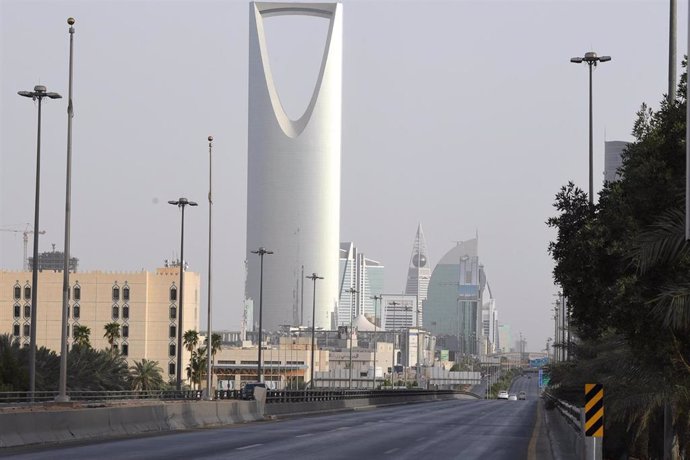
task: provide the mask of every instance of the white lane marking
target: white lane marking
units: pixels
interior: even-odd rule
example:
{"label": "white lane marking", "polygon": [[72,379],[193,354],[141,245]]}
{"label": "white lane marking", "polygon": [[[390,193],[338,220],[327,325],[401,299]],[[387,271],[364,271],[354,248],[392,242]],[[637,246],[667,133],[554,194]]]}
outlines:
{"label": "white lane marking", "polygon": [[256,444],[254,444],[241,447],[235,449],[238,450],[243,450],[252,448],[257,447],[263,445],[260,443]]}
{"label": "white lane marking", "polygon": [[393,453],[399,450],[399,448],[394,448],[389,450],[385,452],[384,451],[384,455],[392,454]]}
{"label": "white lane marking", "polygon": [[421,437],[416,440],[417,442],[422,441],[426,439],[426,437]]}
{"label": "white lane marking", "polygon": [[343,430],[348,429],[351,427],[349,426],[341,426],[343,427],[339,427],[329,431],[329,432],[333,432]]}
{"label": "white lane marking", "polygon": [[314,434],[312,433],[304,433],[306,434],[297,435],[294,437],[298,438],[311,436]]}

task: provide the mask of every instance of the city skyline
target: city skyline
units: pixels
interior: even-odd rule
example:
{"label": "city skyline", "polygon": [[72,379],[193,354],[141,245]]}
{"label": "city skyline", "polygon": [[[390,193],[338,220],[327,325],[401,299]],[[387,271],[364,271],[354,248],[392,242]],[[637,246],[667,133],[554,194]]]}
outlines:
{"label": "city skyline", "polygon": [[[533,351],[541,348],[553,333],[551,260],[545,250],[555,235],[544,225],[559,187],[570,180],[587,190],[587,77],[584,68],[570,64],[569,58],[593,50],[614,58],[594,71],[595,192],[601,188],[605,139],[629,141],[635,113],[643,101],[656,108],[666,91],[668,6],[665,0],[642,2],[344,2],[343,138],[340,241],[354,241],[386,265],[386,292],[404,292],[411,235],[418,221],[424,222],[431,268],[451,242],[481,234],[483,261],[491,268],[492,290],[515,337],[522,331]],[[67,89],[67,16],[76,17],[73,173],[72,253],[80,258],[80,269],[134,270],[154,268],[177,254],[179,215],[165,203],[182,195],[201,204],[187,213],[188,236],[184,250],[191,268],[206,277],[206,138],[214,135],[214,217],[214,280],[214,324],[219,328],[239,328],[244,287],[247,121],[248,2],[25,2],[5,0],[0,3],[2,78],[0,85],[0,228],[22,228],[33,219],[33,176],[35,157],[35,106],[15,93],[40,83],[65,96]],[[43,169],[40,252],[63,240],[66,101],[46,102],[43,111]],[[323,28],[304,23],[304,33],[292,36],[276,22],[267,43],[287,57]],[[22,235],[0,232],[0,267],[14,270],[22,267]],[[300,98],[305,92],[289,90],[291,67],[308,69],[312,59],[298,57],[300,65],[272,62],[281,94]],[[687,3],[678,4],[678,18],[687,17]],[[687,49],[682,38],[678,42],[678,62]],[[685,37],[687,24],[679,20],[678,37]]]}

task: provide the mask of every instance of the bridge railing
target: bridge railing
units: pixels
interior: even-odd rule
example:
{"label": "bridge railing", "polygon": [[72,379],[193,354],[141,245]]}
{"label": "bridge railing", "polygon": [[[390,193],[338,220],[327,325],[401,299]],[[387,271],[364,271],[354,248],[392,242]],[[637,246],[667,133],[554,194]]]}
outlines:
{"label": "bridge railing", "polygon": [[554,405],[555,407],[566,421],[575,431],[578,435],[582,432],[581,413],[581,408],[559,399],[547,391],[543,391],[543,398],[549,403]]}
{"label": "bridge railing", "polygon": [[[300,390],[267,390],[267,403],[283,403],[316,402],[351,399],[397,397],[403,396],[461,394],[465,394],[477,397],[474,393],[452,390],[396,389],[358,389],[319,388]],[[140,400],[201,400],[203,396],[202,390],[188,390],[112,391],[78,391],[74,390],[66,392],[72,402],[104,402]],[[22,391],[20,392],[0,392],[0,405],[31,404],[31,392]],[[33,403],[42,403],[54,401],[58,395],[58,391],[38,391],[33,394]],[[241,399],[241,390],[215,390],[214,399],[224,400],[233,399]]]}
{"label": "bridge railing", "polygon": [[[202,390],[153,390],[143,391],[139,390],[107,391],[85,391],[74,390],[66,392],[70,401],[91,402],[101,402],[123,400],[196,400],[201,399],[202,394]],[[0,404],[5,404],[28,403],[32,400],[30,391],[20,391],[18,392],[0,392]],[[33,396],[33,401],[40,403],[54,401],[58,395],[58,391],[36,391]]]}

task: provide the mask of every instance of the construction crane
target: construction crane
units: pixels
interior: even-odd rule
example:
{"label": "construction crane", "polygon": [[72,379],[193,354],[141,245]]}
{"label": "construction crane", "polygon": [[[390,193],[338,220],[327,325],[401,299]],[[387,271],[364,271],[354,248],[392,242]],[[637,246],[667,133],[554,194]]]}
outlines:
{"label": "construction crane", "polygon": [[[28,254],[27,250],[28,248],[28,235],[34,233],[34,230],[29,230],[30,226],[27,222],[25,230],[7,229],[0,229],[0,231],[10,232],[17,233],[21,233],[23,236],[23,271],[29,271]],[[47,232],[44,230],[38,232],[38,234],[44,234]]]}

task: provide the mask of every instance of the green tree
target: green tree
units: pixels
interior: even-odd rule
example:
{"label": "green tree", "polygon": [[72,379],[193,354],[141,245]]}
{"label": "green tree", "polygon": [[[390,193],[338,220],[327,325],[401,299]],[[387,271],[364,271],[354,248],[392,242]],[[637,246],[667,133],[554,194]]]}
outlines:
{"label": "green tree", "polygon": [[0,337],[0,391],[20,391],[28,388],[28,374],[25,368],[22,367],[21,352],[19,344],[10,334],[2,334]]}
{"label": "green tree", "polygon": [[165,385],[162,375],[162,371],[157,361],[143,359],[140,361],[135,361],[133,365],[129,367],[131,376],[130,381],[132,390],[141,390],[146,391],[163,389]]}
{"label": "green tree", "polygon": [[202,347],[197,350],[192,350],[190,362],[186,368],[187,377],[195,389],[199,388],[202,377],[204,376],[207,369],[206,348]]}
{"label": "green tree", "polygon": [[91,332],[87,326],[81,325],[75,325],[73,328],[73,342],[76,347],[91,348],[89,337]]}
{"label": "green tree", "polygon": [[552,373],[553,388],[560,396],[582,405],[582,385],[587,381],[603,382],[607,389],[606,431],[615,435],[608,436],[604,444],[606,456],[617,457],[624,453],[638,457],[658,457],[662,456],[663,407],[672,407],[673,429],[682,455],[690,454],[690,396],[686,390],[690,385],[690,251],[683,235],[685,169],[686,77],[684,73],[679,86],[679,98],[671,103],[663,102],[657,112],[642,104],[633,128],[634,141],[623,154],[622,179],[605,185],[595,206],[589,205],[583,192],[571,183],[561,189],[555,203],[558,214],[547,222],[557,230],[557,238],[548,248],[555,261],[554,276],[566,295],[577,341],[572,346],[574,360],[554,367]]}
{"label": "green tree", "polygon": [[[129,389],[130,376],[126,360],[124,357],[109,350],[96,350],[90,347],[76,346],[69,351],[68,360],[67,386],[70,391],[119,391]],[[54,382],[57,383],[57,377]]]}
{"label": "green tree", "polygon": [[105,332],[103,337],[106,338],[110,346],[111,350],[114,350],[115,345],[115,341],[120,338],[120,326],[117,322],[112,322],[105,325],[104,328]]}
{"label": "green tree", "polygon": [[[184,333],[183,338],[183,343],[185,348],[190,354],[190,362],[194,358],[193,354],[196,348],[199,343],[199,333],[195,330],[189,330]],[[189,372],[188,377],[189,379]]]}

